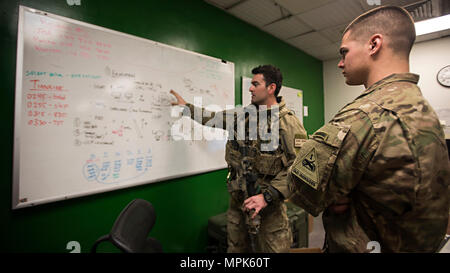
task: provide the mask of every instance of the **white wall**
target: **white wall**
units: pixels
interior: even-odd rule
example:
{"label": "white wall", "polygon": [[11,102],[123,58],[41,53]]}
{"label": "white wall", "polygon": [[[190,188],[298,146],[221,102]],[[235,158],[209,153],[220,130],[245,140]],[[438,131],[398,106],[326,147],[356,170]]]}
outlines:
{"label": "white wall", "polygon": [[437,113],[440,119],[446,122],[445,132],[446,134],[446,138],[450,138],[450,89],[439,84],[436,78],[438,71],[445,66],[450,65],[450,37],[443,38],[430,41],[418,43],[414,46],[411,53],[410,66],[412,72],[420,75],[420,79],[418,84],[421,89],[424,96],[435,110]]}
{"label": "white wall", "polygon": [[337,67],[339,59],[327,61],[326,60],[323,64],[324,94],[324,110],[325,108],[324,119],[325,123],[331,120],[338,111],[344,106],[348,103],[352,101],[360,94],[364,91],[364,86],[349,86],[345,83],[345,79],[342,74],[342,70]]}
{"label": "white wall", "polygon": [[[446,134],[450,136],[450,88],[443,87],[437,82],[436,77],[437,73],[441,68],[450,64],[450,37],[447,37],[439,39],[417,43],[413,47],[410,57],[410,68],[411,72],[421,75],[418,85],[421,89],[424,96],[436,111],[440,119],[446,121]],[[339,59],[325,61],[323,65],[325,121],[329,121],[342,107],[351,101],[364,91],[364,86],[347,86],[341,71],[337,66]]]}

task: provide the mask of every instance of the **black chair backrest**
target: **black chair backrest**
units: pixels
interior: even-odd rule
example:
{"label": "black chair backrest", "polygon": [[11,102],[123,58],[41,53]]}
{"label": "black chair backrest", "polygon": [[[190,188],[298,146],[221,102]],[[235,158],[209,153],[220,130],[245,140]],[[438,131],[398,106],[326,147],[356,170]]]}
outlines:
{"label": "black chair backrest", "polygon": [[156,214],[152,204],[145,200],[141,199],[135,199],[128,204],[121,212],[117,218],[109,234],[101,236],[94,244],[91,248],[91,253],[95,253],[99,244],[106,241],[109,241],[118,248],[124,252],[133,253],[159,253],[163,252],[161,243],[155,238],[147,237],[155,223],[156,218]]}
{"label": "black chair backrest", "polygon": [[156,217],[155,211],[151,203],[145,200],[140,199],[136,199],[132,201],[125,207],[117,218],[110,233],[110,240],[119,248],[126,252],[140,252],[144,249],[146,240],[149,233],[155,223]]}

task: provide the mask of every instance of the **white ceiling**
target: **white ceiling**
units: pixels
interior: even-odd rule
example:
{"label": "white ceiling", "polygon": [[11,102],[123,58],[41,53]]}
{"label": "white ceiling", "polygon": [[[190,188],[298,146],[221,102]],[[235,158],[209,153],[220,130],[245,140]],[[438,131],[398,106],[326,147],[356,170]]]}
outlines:
{"label": "white ceiling", "polygon": [[[395,5],[406,7],[416,21],[438,16],[444,14],[442,1],[450,0],[203,0],[264,31],[309,54],[321,60],[335,59],[339,57],[338,52],[342,33],[346,26],[356,17],[366,11],[377,6],[369,4]],[[443,36],[450,35],[450,30],[418,38],[417,41],[438,38]]]}

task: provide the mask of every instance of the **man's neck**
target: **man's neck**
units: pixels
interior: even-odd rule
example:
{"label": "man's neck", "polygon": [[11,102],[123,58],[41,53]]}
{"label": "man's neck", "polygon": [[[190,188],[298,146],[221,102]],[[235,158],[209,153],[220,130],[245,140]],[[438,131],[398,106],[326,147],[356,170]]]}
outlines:
{"label": "man's neck", "polygon": [[374,84],[379,81],[393,74],[409,73],[409,62],[406,60],[390,59],[385,59],[384,63],[380,61],[373,65],[373,68],[369,74],[367,79],[364,85],[366,89],[370,88]]}
{"label": "man's neck", "polygon": [[278,103],[276,99],[277,98],[268,98],[266,102],[260,105],[264,105],[268,108],[266,109],[270,109],[273,105],[278,105]]}

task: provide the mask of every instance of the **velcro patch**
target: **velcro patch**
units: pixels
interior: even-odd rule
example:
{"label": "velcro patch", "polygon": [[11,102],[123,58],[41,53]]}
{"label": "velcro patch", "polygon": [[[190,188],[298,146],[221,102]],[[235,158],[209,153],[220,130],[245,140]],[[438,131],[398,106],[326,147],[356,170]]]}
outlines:
{"label": "velcro patch", "polygon": [[316,190],[318,189],[319,184],[319,180],[317,156],[315,148],[311,148],[313,149],[309,152],[298,161],[297,165],[294,166],[291,172],[301,180]]}
{"label": "velcro patch", "polygon": [[301,140],[303,139],[299,139],[295,138],[294,143],[294,147],[297,148],[301,148],[302,145],[304,141]]}
{"label": "velcro patch", "polygon": [[306,140],[303,136],[299,134],[295,134],[294,139],[294,147],[297,148],[301,148],[303,144]]}

